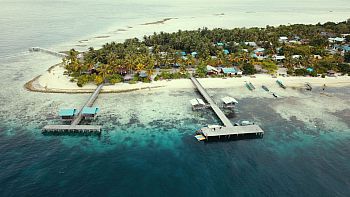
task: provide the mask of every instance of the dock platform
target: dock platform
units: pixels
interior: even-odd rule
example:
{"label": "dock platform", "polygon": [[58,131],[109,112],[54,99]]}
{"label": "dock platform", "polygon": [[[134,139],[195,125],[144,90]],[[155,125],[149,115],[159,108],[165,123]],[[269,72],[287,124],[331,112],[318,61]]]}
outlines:
{"label": "dock platform", "polygon": [[264,133],[264,131],[257,125],[247,125],[245,126],[240,126],[224,127],[220,127],[212,128],[206,127],[201,129],[200,132],[207,140],[211,137],[225,137],[229,138],[232,136],[246,135],[250,134],[254,134],[258,136],[262,136]]}
{"label": "dock platform", "polygon": [[[203,97],[210,105],[210,106],[213,110],[219,119],[220,119],[224,126],[217,126],[205,127],[196,132],[200,135],[196,135],[197,140],[201,141],[207,139],[205,140],[209,140],[209,138],[216,137],[220,138],[221,137],[225,137],[229,138],[232,136],[234,136],[255,135],[259,137],[263,136],[264,132],[261,128],[260,126],[256,125],[234,126],[226,116],[223,112],[212,99],[207,92],[195,77],[191,77],[191,80],[200,93]],[[200,137],[201,134],[204,137]]]}

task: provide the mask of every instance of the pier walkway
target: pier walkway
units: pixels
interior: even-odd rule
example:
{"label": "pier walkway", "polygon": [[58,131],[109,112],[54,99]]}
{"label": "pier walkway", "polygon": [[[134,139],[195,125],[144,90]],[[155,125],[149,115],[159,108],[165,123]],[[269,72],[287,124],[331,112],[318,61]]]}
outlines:
{"label": "pier walkway", "polygon": [[67,54],[62,53],[50,50],[51,49],[46,49],[39,47],[33,47],[29,49],[29,51],[36,52],[41,52],[56,56],[62,58],[64,58],[68,56]]}
{"label": "pier walkway", "polygon": [[90,132],[97,133],[95,132],[100,133],[101,131],[101,126],[95,125],[79,125],[79,124],[83,118],[83,116],[82,112],[84,107],[92,107],[92,106],[97,98],[103,87],[103,84],[102,84],[98,86],[85,104],[86,105],[82,106],[79,112],[72,122],[71,125],[47,125],[41,130],[44,132],[72,132],[85,133],[85,132],[92,133]]}
{"label": "pier walkway", "polygon": [[226,116],[223,112],[212,99],[205,89],[203,87],[196,78],[192,77],[191,76],[191,80],[200,93],[203,97],[210,105],[213,110],[219,119],[220,119],[224,126],[219,126],[215,125],[206,127],[203,128],[198,131],[200,137],[199,138],[195,137],[199,140],[205,140],[203,139],[209,140],[209,138],[216,137],[221,138],[219,137],[224,137],[229,138],[232,136],[239,136],[250,135],[252,134],[260,137],[263,136],[264,132],[258,125],[250,125],[234,126]]}
{"label": "pier walkway", "polygon": [[208,102],[215,113],[224,125],[224,126],[229,127],[233,127],[232,123],[230,121],[222,111],[212,99],[207,92],[199,82],[196,78],[192,77],[191,78],[191,79],[193,83],[196,87],[205,100]]}
{"label": "pier walkway", "polygon": [[102,84],[98,86],[95,91],[90,97],[89,99],[84,106],[80,109],[78,114],[74,120],[72,121],[71,125],[77,125],[81,122],[82,118],[83,118],[82,113],[84,107],[92,107],[92,106],[97,98],[102,89],[103,85],[104,84]]}

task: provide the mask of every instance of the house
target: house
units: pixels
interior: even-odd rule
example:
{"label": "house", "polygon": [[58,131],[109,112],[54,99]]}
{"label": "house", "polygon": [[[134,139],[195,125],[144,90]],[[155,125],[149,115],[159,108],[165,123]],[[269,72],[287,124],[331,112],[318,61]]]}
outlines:
{"label": "house", "polygon": [[96,117],[98,112],[99,112],[99,108],[97,107],[85,107],[83,108],[81,113],[84,118],[94,118]]}
{"label": "house", "polygon": [[140,71],[139,76],[139,77],[144,78],[148,77],[147,76],[147,75],[146,71]]}
{"label": "house", "polygon": [[311,73],[312,71],[313,73],[314,69],[310,67],[309,66],[306,70]]}
{"label": "house", "polygon": [[222,73],[229,76],[236,75],[237,75],[237,70],[235,68],[231,67],[229,68],[221,68],[221,73]]}
{"label": "house", "polygon": [[348,44],[347,46],[343,46],[342,49],[344,52],[350,52],[350,46]]}
{"label": "house", "polygon": [[134,78],[133,77],[130,73],[129,75],[125,75],[123,79],[125,82],[130,81]]}
{"label": "house", "polygon": [[224,43],[220,42],[217,42],[216,45],[219,46],[224,46]]}
{"label": "house", "polygon": [[298,45],[302,44],[301,41],[293,40],[288,41],[289,44],[298,44]]}
{"label": "house", "polygon": [[186,52],[182,51],[180,52],[181,56],[186,56]]}
{"label": "house", "polygon": [[347,39],[338,37],[332,38],[333,37],[329,38],[328,37],[328,41],[331,43],[341,43],[345,41]]}
{"label": "house", "polygon": [[281,61],[285,60],[285,56],[275,55],[273,55],[273,59],[276,61]]}
{"label": "house", "polygon": [[255,53],[250,57],[256,58],[260,60],[267,58],[265,56],[265,49],[263,48],[258,48],[253,51]]}
{"label": "house", "polygon": [[336,72],[332,70],[328,70],[327,72],[327,76],[331,77],[335,77],[336,76]]}
{"label": "house", "polygon": [[69,121],[73,120],[75,115],[76,115],[77,111],[77,109],[73,108],[71,109],[60,109],[59,113],[59,117],[60,116],[62,120]]}
{"label": "house", "polygon": [[261,56],[264,55],[265,51],[265,49],[263,48],[258,48],[254,50],[254,52],[257,56]]}
{"label": "house", "polygon": [[313,55],[314,59],[321,60],[322,58],[322,56],[318,55],[314,55],[314,57]]}
{"label": "house", "polygon": [[233,108],[237,103],[238,105],[238,101],[235,99],[231,97],[227,96],[221,99],[223,102],[223,107],[226,108]]}
{"label": "house", "polygon": [[267,58],[267,57],[262,55],[252,54],[251,57],[254,58],[255,58],[259,60],[263,60]]}
{"label": "house", "polygon": [[297,41],[301,41],[301,38],[298,36],[294,36],[293,40]]}
{"label": "house", "polygon": [[246,46],[257,47],[257,44],[254,42],[244,42],[244,43]]}
{"label": "house", "polygon": [[192,108],[193,110],[202,109],[206,108],[206,105],[202,99],[197,98],[195,99],[190,100],[190,102],[192,106]]}
{"label": "house", "polygon": [[228,55],[230,53],[229,50],[225,49],[223,51],[225,55]]}
{"label": "house", "polygon": [[194,57],[195,57],[199,54],[197,52],[193,52],[190,54]]}
{"label": "house", "polygon": [[300,55],[292,55],[292,59],[299,59],[303,56]]}
{"label": "house", "polygon": [[216,68],[212,66],[208,65],[207,66],[207,74],[211,75],[212,74],[218,74],[219,72],[220,71]]}
{"label": "house", "polygon": [[279,40],[277,40],[281,43],[285,43],[288,42],[288,37],[284,36],[279,37]]}

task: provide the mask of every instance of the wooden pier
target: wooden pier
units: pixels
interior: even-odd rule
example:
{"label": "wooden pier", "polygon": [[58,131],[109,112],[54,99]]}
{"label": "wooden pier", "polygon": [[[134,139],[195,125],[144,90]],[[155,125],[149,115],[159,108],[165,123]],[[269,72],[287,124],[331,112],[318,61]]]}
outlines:
{"label": "wooden pier", "polygon": [[78,125],[81,121],[83,117],[83,116],[82,112],[84,107],[92,107],[93,104],[97,98],[102,89],[103,85],[104,84],[102,84],[98,86],[95,91],[90,97],[88,101],[86,103],[79,111],[79,112],[76,117],[72,122],[71,125]]}
{"label": "wooden pier", "polygon": [[64,58],[68,56],[67,54],[62,53],[50,50],[51,49],[46,49],[38,47],[33,47],[29,49],[29,51],[36,52],[41,52],[56,56],[62,58]]}
{"label": "wooden pier", "polygon": [[224,126],[229,127],[233,127],[233,125],[230,121],[222,111],[212,99],[203,87],[196,78],[192,77],[191,78],[191,79],[193,83],[196,87],[205,100],[208,102],[215,113],[224,125]]}
{"label": "wooden pier", "polygon": [[208,126],[201,129],[196,133],[198,133],[204,137],[196,139],[204,139],[209,140],[210,137],[219,137],[225,136],[229,138],[231,136],[237,136],[251,134],[258,136],[263,136],[264,132],[258,125],[256,125],[234,126],[222,111],[212,99],[207,92],[195,77],[191,77],[191,80],[197,89],[213,110],[219,119],[220,119],[224,126],[218,126],[212,127]]}
{"label": "wooden pier", "polygon": [[64,132],[83,133],[87,133],[85,132],[92,133],[90,132],[97,133],[101,133],[101,126],[95,125],[79,125],[79,124],[83,118],[83,114],[82,113],[84,107],[92,107],[92,106],[97,98],[102,89],[103,85],[104,84],[100,84],[96,89],[89,99],[81,109],[70,125],[48,125],[43,128],[42,127],[42,132]]}

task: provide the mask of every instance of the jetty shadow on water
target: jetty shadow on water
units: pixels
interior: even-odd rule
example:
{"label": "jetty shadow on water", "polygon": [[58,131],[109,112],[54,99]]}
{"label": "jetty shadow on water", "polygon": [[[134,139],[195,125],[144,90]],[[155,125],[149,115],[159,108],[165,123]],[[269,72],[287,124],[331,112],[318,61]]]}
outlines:
{"label": "jetty shadow on water", "polygon": [[252,140],[263,139],[263,135],[250,134],[246,134],[244,135],[231,135],[230,137],[226,136],[216,137],[211,137],[207,140],[204,140],[205,144],[215,143],[220,142],[228,142],[242,140]]}
{"label": "jetty shadow on water", "polygon": [[101,132],[42,132],[42,135],[47,136],[70,136],[74,137],[72,136],[80,137],[87,136],[91,136],[100,138],[101,136]]}

